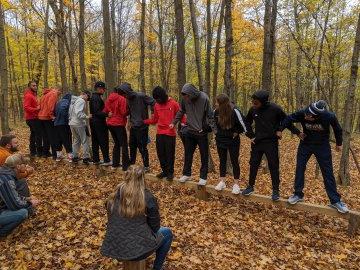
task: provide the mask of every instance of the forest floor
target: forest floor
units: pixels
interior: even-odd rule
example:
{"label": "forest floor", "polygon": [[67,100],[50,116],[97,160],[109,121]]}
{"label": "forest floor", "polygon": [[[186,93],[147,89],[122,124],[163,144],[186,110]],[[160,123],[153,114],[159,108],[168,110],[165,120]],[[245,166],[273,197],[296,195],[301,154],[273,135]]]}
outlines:
{"label": "forest floor", "polygon": [[[197,200],[192,192],[185,187],[171,186],[164,183],[160,181],[148,181],[147,186],[158,198],[162,219],[162,225],[171,227],[175,237],[165,268],[169,270],[184,269],[306,269],[360,269],[360,233],[351,238],[346,234],[347,222],[341,219],[303,212],[288,210],[270,205],[257,204],[246,201],[239,201],[213,196],[206,202]],[[56,162],[50,159],[36,159],[32,163],[37,172],[28,179],[32,193],[42,201],[38,208],[37,215],[24,222],[11,236],[0,242],[0,269],[122,269],[122,263],[101,256],[99,251],[105,232],[106,221],[105,200],[121,180],[121,172],[110,172],[103,177],[95,166],[74,165],[66,162]],[[292,193],[298,139],[287,134],[280,143],[281,169],[281,195],[286,198]],[[316,180],[314,176],[315,166],[314,159],[310,159],[306,176],[305,201],[325,205],[328,203],[321,176]],[[338,187],[344,200],[351,209],[360,210],[360,177],[352,160],[351,171],[352,181],[350,187]],[[241,188],[245,187],[248,179],[249,141],[243,137],[241,151]],[[256,185],[256,193],[271,195],[271,183],[269,174],[259,174]],[[149,146],[151,169],[151,173],[157,173],[159,169],[154,142],[154,129],[151,130],[152,141]],[[15,130],[21,142],[21,151],[26,154],[27,148],[28,129],[22,125]],[[181,176],[183,153],[182,143],[177,141],[176,177]],[[199,156],[196,152],[193,167],[193,175],[196,181],[199,173]],[[210,173],[208,182],[215,185],[218,180],[218,173]],[[340,154],[333,151],[335,168],[337,173]],[[360,154],[360,139],[356,139],[353,145],[356,153]],[[218,171],[218,158],[214,147],[212,154]],[[231,178],[228,178],[228,187],[232,185]],[[154,257],[150,257],[148,264],[152,261]]]}

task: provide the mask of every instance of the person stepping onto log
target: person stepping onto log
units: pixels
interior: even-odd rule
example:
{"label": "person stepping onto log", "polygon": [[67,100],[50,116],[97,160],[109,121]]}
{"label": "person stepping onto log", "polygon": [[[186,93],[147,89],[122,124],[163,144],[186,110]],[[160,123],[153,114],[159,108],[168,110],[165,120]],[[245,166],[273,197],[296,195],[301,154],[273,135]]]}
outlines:
{"label": "person stepping onto log", "polygon": [[227,153],[229,153],[233,169],[234,183],[232,190],[232,194],[239,194],[240,192],[239,182],[240,174],[239,158],[240,142],[240,134],[247,131],[242,113],[231,103],[229,97],[225,94],[221,94],[216,98],[217,104],[217,108],[214,113],[214,117],[217,128],[216,141],[217,149],[220,161],[220,181],[215,189],[220,191],[226,188],[225,179],[226,175]]}
{"label": "person stepping onto log", "polygon": [[[159,86],[158,86],[153,89],[152,94],[153,98],[157,101],[154,107],[154,113],[152,116],[152,118],[144,120],[144,123],[148,125],[151,124],[157,124],[156,146],[157,154],[160,164],[162,171],[156,176],[161,179],[164,178],[171,181],[174,177],[174,162],[175,158],[176,136],[176,131],[174,127],[170,128],[169,126],[172,122],[176,114],[180,110],[180,105],[173,99],[169,97],[165,89]],[[184,119],[181,121],[184,122]]]}
{"label": "person stepping onto log", "polygon": [[[280,106],[273,103],[269,102],[269,92],[264,90],[258,90],[252,96],[252,101],[253,105],[246,116],[246,120],[250,127],[246,135],[251,139],[251,149],[250,166],[249,183],[248,187],[242,192],[243,195],[248,196],[254,192],[254,187],[257,174],[263,155],[265,154],[268,164],[271,176],[273,193],[272,194],[272,200],[276,201],[280,199],[279,188],[280,184],[279,169],[279,161],[278,140],[281,139],[280,124],[285,119],[286,115]],[[290,124],[289,128],[292,133],[298,134],[299,130],[294,126]],[[251,126],[254,121],[255,123],[255,134],[251,127]]]}
{"label": "person stepping onto log", "polygon": [[340,196],[337,190],[333,169],[331,149],[329,141],[330,131],[330,125],[333,129],[336,141],[336,151],[340,153],[342,144],[342,130],[335,114],[327,110],[327,105],[325,101],[321,100],[313,103],[305,109],[296,112],[288,116],[282,123],[281,130],[287,127],[293,123],[301,123],[303,131],[298,133],[301,140],[298,149],[294,188],[295,192],[287,201],[291,204],[295,204],[300,201],[303,201],[304,176],[307,163],[311,156],[314,154],[319,165],[323,176],[325,188],[328,196],[330,200],[331,206],[341,213],[346,213],[349,211],[346,205],[341,201]]}
{"label": "person stepping onto log", "polygon": [[125,173],[124,181],[119,185],[106,203],[108,216],[108,220],[105,237],[101,249],[101,255],[122,261],[140,261],[145,259],[155,252],[156,254],[153,269],[158,270],[162,269],[164,263],[171,246],[173,235],[171,229],[166,227],[160,227],[160,219],[159,210],[156,198],[152,194],[145,186],[144,171],[143,167],[132,164]]}

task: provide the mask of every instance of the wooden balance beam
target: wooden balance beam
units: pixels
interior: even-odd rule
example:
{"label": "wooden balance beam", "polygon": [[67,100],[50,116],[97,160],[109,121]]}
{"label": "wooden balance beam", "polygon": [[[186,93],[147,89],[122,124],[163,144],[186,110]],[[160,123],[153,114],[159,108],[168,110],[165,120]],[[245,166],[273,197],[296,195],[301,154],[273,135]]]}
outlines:
{"label": "wooden balance beam", "polygon": [[140,261],[125,261],[123,262],[123,266],[124,270],[145,270],[146,266],[146,261],[144,260]]}
{"label": "wooden balance beam", "polygon": [[281,198],[280,200],[275,202],[268,196],[253,193],[249,196],[237,195],[232,194],[230,189],[227,188],[222,191],[217,191],[213,185],[199,186],[196,182],[192,181],[188,181],[184,183],[179,182],[178,178],[173,180],[174,181],[161,180],[154,175],[150,174],[146,174],[146,179],[160,181],[165,182],[169,184],[185,186],[195,190],[196,197],[202,200],[208,200],[210,194],[227,197],[237,200],[245,200],[260,203],[270,204],[281,207],[293,210],[303,211],[320,214],[346,219],[349,223],[347,233],[351,236],[355,235],[360,225],[360,212],[356,211],[349,211],[349,213],[343,214],[339,213],[337,210],[330,207],[302,202],[300,202],[294,205],[289,204],[286,199]]}

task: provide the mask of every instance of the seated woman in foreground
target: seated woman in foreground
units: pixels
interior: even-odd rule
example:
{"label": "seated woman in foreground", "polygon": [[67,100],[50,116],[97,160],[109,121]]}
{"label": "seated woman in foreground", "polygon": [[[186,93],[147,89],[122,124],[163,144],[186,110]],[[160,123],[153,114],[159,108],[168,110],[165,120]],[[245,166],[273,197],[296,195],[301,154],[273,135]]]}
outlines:
{"label": "seated woman in foreground", "polygon": [[106,204],[108,215],[108,220],[105,238],[102,245],[101,250],[102,255],[122,261],[135,261],[142,260],[148,257],[156,250],[156,254],[153,269],[159,270],[162,269],[166,256],[171,246],[173,236],[171,230],[165,227],[160,227],[160,218],[158,206],[156,199],[145,187],[144,170],[141,166],[133,165],[125,172],[124,180],[111,195]]}

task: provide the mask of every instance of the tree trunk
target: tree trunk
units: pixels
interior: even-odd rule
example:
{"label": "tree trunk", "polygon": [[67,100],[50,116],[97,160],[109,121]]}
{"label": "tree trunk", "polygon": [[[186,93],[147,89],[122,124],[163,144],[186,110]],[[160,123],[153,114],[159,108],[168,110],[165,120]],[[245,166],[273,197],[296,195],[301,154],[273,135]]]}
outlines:
{"label": "tree trunk", "polygon": [[87,87],[86,79],[85,60],[85,41],[84,43],[85,35],[85,18],[84,20],[85,12],[85,0],[79,0],[79,30],[78,34],[79,42],[79,58],[80,74],[80,78],[81,90],[85,90]]}
{"label": "tree trunk", "polygon": [[141,5],[141,14],[140,33],[140,79],[139,77],[140,83],[140,90],[144,93],[146,92],[145,83],[145,32],[144,34],[145,26],[145,20],[146,4],[146,0],[142,0]]}
{"label": "tree trunk", "polygon": [[48,82],[49,64],[48,56],[49,52],[48,43],[49,27],[48,23],[49,17],[49,3],[47,2],[45,17],[45,21],[44,38],[44,45],[43,51],[44,49],[44,72],[43,76],[44,82],[44,88],[48,88]]}
{"label": "tree trunk", "polygon": [[[116,27],[115,20],[116,22],[115,5],[115,0],[111,0],[111,27],[112,43],[113,57],[117,56],[116,55],[117,49],[116,34]],[[116,85],[118,81],[117,76],[117,66],[114,60],[113,65],[113,71],[114,81]],[[113,59],[115,59],[114,57]]]}
{"label": "tree trunk", "polygon": [[178,87],[179,97],[181,96],[181,91],[183,86],[186,82],[186,71],[185,48],[185,42],[184,25],[183,4],[182,0],[174,0],[175,16],[175,31],[177,43],[176,42],[177,48],[177,83]]}
{"label": "tree trunk", "polygon": [[1,122],[1,128],[2,134],[7,134],[10,130],[9,126],[8,111],[8,80],[7,57],[6,47],[5,32],[5,16],[3,8],[2,3],[0,3],[0,71],[1,87],[0,110],[1,114],[0,118]]}
{"label": "tree trunk", "polygon": [[222,29],[224,18],[225,0],[222,0],[221,4],[219,21],[218,25],[216,41],[215,50],[214,60],[213,79],[213,83],[212,100],[213,106],[215,106],[217,93],[218,79],[219,64],[220,46]]}
{"label": "tree trunk", "polygon": [[225,0],[225,37],[226,35],[225,42],[225,61],[224,84],[224,91],[230,98],[233,102],[234,96],[234,91],[233,87],[234,85],[232,77],[232,64],[233,48],[233,44],[232,21],[232,16],[231,12],[232,6],[232,0]]}
{"label": "tree trunk", "polygon": [[109,0],[102,0],[103,21],[104,39],[104,61],[105,77],[105,81],[108,89],[113,89],[115,86],[115,82],[113,65],[112,44],[111,30],[110,23],[110,22]]}
{"label": "tree trunk", "polygon": [[[149,38],[147,41],[148,45],[148,49],[149,53],[148,57],[149,61],[149,80],[150,86],[149,84],[150,89],[153,89],[155,85],[155,80],[154,75],[155,77],[154,69],[155,49],[155,43],[154,43],[152,38]],[[153,16],[150,15],[153,14],[154,10],[153,9],[152,1],[150,1],[149,6],[149,15],[150,13],[148,20],[148,30],[150,34],[149,34],[151,37],[153,26]]]}
{"label": "tree trunk", "polygon": [[206,29],[207,33],[206,52],[206,57],[205,78],[205,91],[210,97],[211,79],[211,55],[212,39],[212,35],[211,14],[211,0],[207,0],[206,3]]}
{"label": "tree trunk", "polygon": [[355,94],[357,82],[358,70],[358,65],[360,49],[360,13],[359,16],[357,25],[355,41],[353,49],[352,61],[351,68],[349,85],[347,95],[344,111],[344,115],[345,115],[343,123],[343,147],[341,159],[340,163],[339,176],[340,183],[343,185],[350,185],[349,162],[349,157],[350,145],[355,108]]}
{"label": "tree trunk", "polygon": [[156,0],[156,4],[158,23],[158,38],[160,53],[160,71],[161,83],[163,88],[167,89],[166,79],[165,56],[164,52],[163,35],[163,21],[161,9],[162,5],[159,2],[159,0]]}
{"label": "tree trunk", "polygon": [[194,39],[195,52],[195,56],[197,69],[198,76],[199,90],[202,91],[204,90],[204,84],[202,68],[201,57],[201,52],[200,41],[198,25],[196,19],[196,14],[195,5],[193,0],[189,0],[190,13],[192,26]]}

